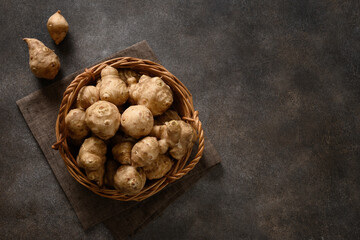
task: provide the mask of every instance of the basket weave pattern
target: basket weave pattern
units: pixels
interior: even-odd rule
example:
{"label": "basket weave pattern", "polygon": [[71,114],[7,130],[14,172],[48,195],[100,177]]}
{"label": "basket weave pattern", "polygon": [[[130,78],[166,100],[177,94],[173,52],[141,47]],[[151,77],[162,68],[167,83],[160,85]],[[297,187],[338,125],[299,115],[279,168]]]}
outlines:
{"label": "basket weave pattern", "polygon": [[[202,156],[204,148],[204,135],[201,123],[198,116],[198,112],[194,110],[192,96],[188,89],[173,75],[161,65],[151,61],[129,57],[119,57],[101,63],[87,69],[73,80],[67,88],[64,93],[56,123],[56,134],[57,142],[53,145],[53,149],[59,150],[69,172],[78,182],[100,196],[123,201],[141,201],[157,193],[169,184],[181,178],[194,168]],[[182,160],[176,161],[174,165],[167,175],[155,181],[152,181],[143,188],[140,193],[132,196],[128,196],[116,190],[103,187],[101,188],[96,184],[90,181],[77,165],[75,158],[70,152],[68,144],[66,139],[65,118],[76,98],[81,88],[86,85],[94,81],[100,74],[101,70],[108,65],[117,68],[129,68],[141,74],[146,74],[153,77],[156,76],[160,77],[164,82],[170,86],[174,94],[174,105],[176,109],[185,121],[191,124],[197,132],[198,136],[198,148],[195,156],[190,162],[189,157],[191,153],[191,148]]]}

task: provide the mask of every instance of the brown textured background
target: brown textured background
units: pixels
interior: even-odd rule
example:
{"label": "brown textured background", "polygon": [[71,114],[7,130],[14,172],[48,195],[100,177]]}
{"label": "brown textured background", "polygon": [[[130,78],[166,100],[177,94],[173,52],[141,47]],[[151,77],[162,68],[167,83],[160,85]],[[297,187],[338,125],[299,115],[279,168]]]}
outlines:
{"label": "brown textured background", "polygon": [[[136,234],[132,239],[354,239],[360,238],[360,122],[360,78],[360,30],[359,1],[322,0],[316,1],[292,0],[258,1],[239,0],[211,1],[88,1],[1,1],[0,73],[0,165],[0,234],[1,238],[48,239],[113,239],[110,233],[102,224],[84,232],[39,148],[26,125],[16,105],[15,101],[48,84],[31,76],[28,66],[28,53],[22,37],[36,37],[55,50],[62,62],[62,69],[57,80],[110,54],[141,40],[146,39],[164,65],[185,84],[194,95],[195,108],[199,110],[207,135],[223,159],[222,166],[214,168],[193,187],[172,204],[163,214]],[[55,46],[49,37],[45,25],[48,17],[60,8],[70,24],[70,33],[61,45]]]}

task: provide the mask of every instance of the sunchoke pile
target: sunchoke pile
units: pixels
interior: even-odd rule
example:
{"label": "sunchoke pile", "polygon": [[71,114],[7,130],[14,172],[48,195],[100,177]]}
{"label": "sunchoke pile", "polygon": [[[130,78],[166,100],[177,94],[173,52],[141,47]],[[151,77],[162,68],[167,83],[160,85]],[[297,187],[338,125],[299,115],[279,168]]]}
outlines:
{"label": "sunchoke pile", "polygon": [[197,137],[196,132],[191,125],[183,121],[175,110],[170,108],[173,101],[173,94],[171,89],[164,81],[157,77],[152,77],[145,75],[140,76],[137,72],[130,69],[122,69],[118,70],[113,67],[107,66],[101,70],[101,77],[92,85],[85,86],[80,89],[73,107],[68,113],[65,119],[67,135],[71,140],[83,141],[77,159],[78,167],[83,168],[88,179],[95,182],[99,187],[113,188],[125,195],[135,195],[141,192],[147,182],[162,178],[171,172],[175,160],[182,160],[192,147]]}
{"label": "sunchoke pile", "polygon": [[24,38],[24,40],[27,44],[29,49],[29,62],[30,68],[32,72],[36,77],[40,78],[49,79],[49,80],[54,79],[58,72],[60,68],[60,62],[58,57],[52,50],[47,47],[40,41],[34,38]]}

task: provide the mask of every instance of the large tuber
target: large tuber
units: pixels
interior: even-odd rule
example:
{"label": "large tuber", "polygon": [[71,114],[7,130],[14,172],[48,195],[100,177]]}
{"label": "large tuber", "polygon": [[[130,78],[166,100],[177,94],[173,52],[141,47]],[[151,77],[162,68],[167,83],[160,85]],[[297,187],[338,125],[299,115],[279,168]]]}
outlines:
{"label": "large tuber", "polygon": [[150,165],[154,162],[155,162],[159,154],[159,145],[157,139],[154,137],[145,137],[134,145],[131,152],[131,162],[132,166],[138,167],[142,167]]}
{"label": "large tuber", "polygon": [[167,174],[173,165],[173,161],[166,155],[160,154],[156,160],[151,165],[144,167],[143,168],[145,172],[146,176],[149,180],[157,179],[161,178]]}
{"label": "large tuber", "polygon": [[114,136],[118,129],[120,125],[120,118],[121,116],[116,106],[110,102],[104,101],[98,101],[86,109],[86,113],[85,120],[87,125],[93,133],[102,139],[106,140]]}
{"label": "large tuber", "polygon": [[171,120],[173,121],[167,122],[163,125],[158,125],[154,126],[150,134],[152,136],[154,136],[159,139],[159,143],[160,153],[165,153],[168,149],[171,156],[177,160],[181,160],[191,148],[197,139],[197,135],[195,131],[191,125],[181,120]]}
{"label": "large tuber", "polygon": [[144,186],[146,181],[146,176],[144,172],[141,168],[137,168],[129,165],[123,165],[118,168],[114,177],[114,187],[121,192],[128,195],[132,195],[136,194],[140,192]]}
{"label": "large tuber", "polygon": [[40,78],[49,79],[49,80],[54,79],[58,72],[60,68],[60,62],[58,57],[52,50],[47,47],[40,41],[36,39],[32,38],[24,38],[24,40],[27,44],[29,49],[29,56],[30,54],[29,62],[30,68],[32,72],[36,77]]}
{"label": "large tuber", "polygon": [[129,85],[129,101],[134,104],[145,105],[152,113],[155,116],[163,114],[171,105],[173,102],[173,96],[172,91],[168,85],[159,77],[154,77],[152,78],[146,75],[142,75],[137,84],[135,79],[128,79],[127,82]]}
{"label": "large tuber", "polygon": [[123,113],[121,119],[121,128],[125,134],[137,139],[144,136],[148,135],[150,133],[153,126],[154,121],[153,116],[150,110],[146,107],[142,105],[135,105],[127,108]]}
{"label": "large tuber", "polygon": [[116,105],[116,106],[120,106],[126,102],[129,96],[128,88],[126,84],[119,76],[117,69],[110,66],[108,66],[101,70],[101,84],[99,85],[100,93],[100,99],[108,101]]}

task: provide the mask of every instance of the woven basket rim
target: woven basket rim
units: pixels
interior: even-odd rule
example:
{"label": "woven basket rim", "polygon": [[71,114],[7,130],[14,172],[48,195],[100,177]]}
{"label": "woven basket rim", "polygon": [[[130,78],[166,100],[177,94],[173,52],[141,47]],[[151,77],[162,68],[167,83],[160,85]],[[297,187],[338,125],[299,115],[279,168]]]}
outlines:
{"label": "woven basket rim", "polygon": [[[57,142],[51,148],[58,150],[69,172],[75,180],[96,194],[111,199],[123,201],[141,201],[159,192],[169,184],[181,178],[194,168],[201,158],[204,150],[204,135],[198,112],[194,110],[192,95],[183,83],[179,80],[165,68],[159,64],[148,60],[131,57],[119,57],[104,61],[89,68],[78,74],[65,90],[62,100],[57,118],[55,129]],[[191,124],[197,132],[198,138],[197,152],[193,159],[189,160],[192,149],[188,151],[185,157],[181,160],[176,161],[171,170],[163,177],[159,179],[150,181],[138,194],[129,196],[122,193],[116,190],[106,188],[105,186],[101,187],[87,179],[85,175],[77,165],[75,158],[71,154],[66,137],[65,124],[65,118],[72,106],[81,88],[93,81],[100,75],[101,70],[109,65],[118,69],[123,68],[129,68],[142,74],[147,74],[151,76],[159,76],[164,82],[170,86],[174,94],[174,98],[178,103],[178,111],[183,120]]]}

